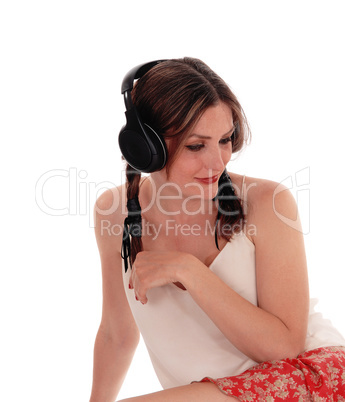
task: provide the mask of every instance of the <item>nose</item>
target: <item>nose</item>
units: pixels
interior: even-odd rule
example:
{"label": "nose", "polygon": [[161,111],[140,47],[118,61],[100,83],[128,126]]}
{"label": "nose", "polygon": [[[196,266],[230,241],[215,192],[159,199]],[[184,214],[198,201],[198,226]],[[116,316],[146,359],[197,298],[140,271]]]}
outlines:
{"label": "nose", "polygon": [[204,167],[209,171],[213,173],[220,173],[224,170],[225,166],[228,161],[225,155],[224,156],[224,152],[218,145],[216,146],[210,147],[207,153],[205,153]]}

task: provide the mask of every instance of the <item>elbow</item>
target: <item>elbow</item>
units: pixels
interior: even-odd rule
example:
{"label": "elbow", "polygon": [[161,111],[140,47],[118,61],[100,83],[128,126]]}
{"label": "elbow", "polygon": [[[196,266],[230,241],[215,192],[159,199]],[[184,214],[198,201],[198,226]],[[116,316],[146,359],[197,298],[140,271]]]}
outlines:
{"label": "elbow", "polygon": [[128,334],[118,339],[117,338],[117,343],[118,347],[124,350],[132,351],[136,349],[139,343],[140,337],[139,333],[135,332],[137,333],[132,333]]}
{"label": "elbow", "polygon": [[292,359],[297,358],[297,356],[303,352],[305,348],[305,345],[307,333],[307,328],[302,329],[300,328],[299,330],[295,331],[290,330],[287,335],[285,345],[285,349],[282,350],[283,356],[284,354],[283,359],[289,358]]}
{"label": "elbow", "polygon": [[291,359],[295,359],[300,354],[304,351],[305,343],[305,339],[293,339],[292,337],[288,337],[285,341],[278,341],[276,347],[269,347],[268,353],[260,359],[260,362],[276,360]]}
{"label": "elbow", "polygon": [[97,338],[103,343],[111,344],[118,349],[125,350],[133,350],[137,348],[140,338],[140,334],[137,328],[131,328],[123,329],[120,331],[112,330],[107,327],[101,323],[97,334]]}
{"label": "elbow", "polygon": [[276,358],[274,360],[293,359],[297,358],[297,357],[303,350],[303,348],[298,346],[299,345],[286,345],[286,347],[281,349],[277,354]]}
{"label": "elbow", "polygon": [[286,348],[285,355],[284,359],[288,358],[292,359],[297,358],[297,356],[303,352],[305,348],[305,341],[306,337],[302,337],[304,338],[294,339],[296,340],[291,340]]}

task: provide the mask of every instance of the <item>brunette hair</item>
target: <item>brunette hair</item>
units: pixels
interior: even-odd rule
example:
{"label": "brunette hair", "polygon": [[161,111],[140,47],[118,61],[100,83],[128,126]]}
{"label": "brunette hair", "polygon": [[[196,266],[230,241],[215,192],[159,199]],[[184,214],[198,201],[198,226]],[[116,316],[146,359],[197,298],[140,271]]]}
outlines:
{"label": "brunette hair", "polygon": [[[132,92],[132,99],[143,121],[150,126],[164,138],[169,139],[168,156],[166,167],[169,176],[169,169],[183,147],[188,136],[207,108],[223,102],[229,107],[232,113],[235,130],[232,140],[232,149],[234,153],[240,151],[245,143],[249,141],[251,135],[245,114],[236,97],[225,82],[201,60],[193,58],[184,58],[182,59],[172,59],[158,64],[151,69],[140,79],[136,83]],[[218,202],[217,230],[214,236],[222,237],[230,241],[234,233],[241,230],[244,223],[244,215],[240,200],[235,196],[229,177],[225,177],[218,182],[223,191],[226,186],[230,187],[230,192],[224,191]],[[138,197],[139,192],[140,172],[134,171],[128,164],[126,169],[127,185],[127,199],[132,199]],[[142,249],[141,237],[132,237],[131,244],[131,262],[134,262],[136,254]],[[225,198],[225,193],[231,196]],[[221,229],[227,227],[226,231]]]}

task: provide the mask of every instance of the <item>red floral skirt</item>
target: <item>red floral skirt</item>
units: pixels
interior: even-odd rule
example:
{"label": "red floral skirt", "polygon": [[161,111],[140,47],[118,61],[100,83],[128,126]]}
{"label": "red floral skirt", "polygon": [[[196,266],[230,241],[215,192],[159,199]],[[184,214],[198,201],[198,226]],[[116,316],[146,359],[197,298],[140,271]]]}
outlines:
{"label": "red floral skirt", "polygon": [[241,401],[262,402],[294,401],[303,402],[311,401],[324,402],[345,402],[345,347],[326,347],[304,352],[294,359],[286,359],[261,363],[247,370],[240,375],[216,379],[206,377],[200,382],[213,382],[226,394],[237,398]]}

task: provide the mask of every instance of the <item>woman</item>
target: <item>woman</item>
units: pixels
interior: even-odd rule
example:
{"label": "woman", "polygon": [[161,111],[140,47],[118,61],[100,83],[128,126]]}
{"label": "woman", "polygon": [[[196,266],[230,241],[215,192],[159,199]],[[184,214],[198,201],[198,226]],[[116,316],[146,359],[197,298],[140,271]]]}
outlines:
{"label": "woman", "polygon": [[[326,320],[309,309],[308,279],[302,232],[295,203],[291,194],[276,183],[228,173],[226,168],[232,154],[239,151],[251,136],[244,113],[237,99],[225,83],[200,60],[187,58],[152,63],[131,71],[124,80],[123,91],[127,108],[127,124],[120,134],[120,147],[127,161],[127,184],[101,194],[95,207],[96,236],[101,258],[103,279],[103,315],[95,343],[93,388],[90,402],[107,402],[116,398],[138,343],[140,331],[144,339],[158,377],[164,390],[150,395],[126,399],[133,402],[150,401],[278,401],[345,400],[345,340]],[[158,151],[152,151],[136,130],[147,130]],[[281,215],[295,222],[293,227],[282,220]],[[123,236],[116,230],[125,220]],[[151,174],[141,179],[140,170]],[[147,151],[155,160],[151,163],[150,157],[142,156]],[[133,90],[133,80],[139,78]]]}

